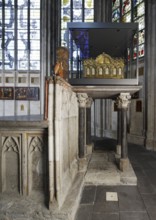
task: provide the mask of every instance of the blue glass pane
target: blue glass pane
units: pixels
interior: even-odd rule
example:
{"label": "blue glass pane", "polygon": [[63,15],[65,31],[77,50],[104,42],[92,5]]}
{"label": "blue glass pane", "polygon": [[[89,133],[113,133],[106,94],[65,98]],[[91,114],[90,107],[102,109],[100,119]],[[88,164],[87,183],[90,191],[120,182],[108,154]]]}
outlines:
{"label": "blue glass pane", "polygon": [[76,8],[82,8],[82,0],[73,0],[73,6],[74,10]]}
{"label": "blue glass pane", "polygon": [[4,64],[5,68],[7,67],[11,69],[14,68],[14,60],[15,62],[14,57],[14,32],[12,31],[7,31],[6,33],[5,31],[4,42],[4,55],[5,53]]}

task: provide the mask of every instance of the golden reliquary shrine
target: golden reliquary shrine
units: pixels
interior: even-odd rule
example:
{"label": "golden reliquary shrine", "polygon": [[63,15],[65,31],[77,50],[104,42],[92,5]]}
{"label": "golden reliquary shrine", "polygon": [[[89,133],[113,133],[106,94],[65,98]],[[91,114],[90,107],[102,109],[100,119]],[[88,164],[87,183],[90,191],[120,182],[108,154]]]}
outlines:
{"label": "golden reliquary shrine", "polygon": [[103,52],[102,54],[98,55],[95,59],[91,58],[85,59],[83,61],[83,76],[87,78],[112,78],[123,79],[124,77],[124,59],[122,58],[114,58],[107,54]]}

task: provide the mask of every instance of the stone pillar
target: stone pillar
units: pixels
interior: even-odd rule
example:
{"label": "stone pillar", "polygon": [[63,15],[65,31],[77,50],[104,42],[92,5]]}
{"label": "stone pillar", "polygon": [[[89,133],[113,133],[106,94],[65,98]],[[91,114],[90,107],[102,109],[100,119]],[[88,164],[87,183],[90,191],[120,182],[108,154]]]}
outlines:
{"label": "stone pillar", "polygon": [[155,22],[156,14],[156,1],[154,0],[147,0],[145,1],[146,7],[146,25],[145,23],[146,30],[147,35],[146,33],[145,43],[146,41],[145,48],[145,64],[146,62],[145,69],[145,86],[146,116],[146,136],[145,145],[147,149],[156,151],[156,100],[156,88],[155,84],[156,78],[156,49],[155,51],[156,45],[156,20]]}
{"label": "stone pillar", "polygon": [[121,157],[121,109],[118,105],[117,119],[117,141],[116,152],[119,157]]}
{"label": "stone pillar", "polygon": [[94,2],[95,18],[93,19],[97,22],[111,22],[112,20],[112,1],[108,0],[97,0],[95,1]]}
{"label": "stone pillar", "polygon": [[79,93],[77,94],[79,106],[79,158],[85,158],[86,154],[86,105],[88,97],[86,93]]}
{"label": "stone pillar", "polygon": [[86,139],[87,151],[87,155],[89,152],[89,155],[92,151],[92,147],[91,132],[91,107],[93,100],[91,97],[88,97],[86,104]]}
{"label": "stone pillar", "polygon": [[[119,97],[118,96],[116,104],[117,102],[118,109],[121,109],[121,117],[118,119],[120,120],[119,124],[121,125],[121,132],[118,137],[121,135],[121,157],[119,167],[120,165],[120,170],[123,171],[127,170],[129,167],[128,151],[127,142],[127,114],[128,106],[130,102],[131,101],[129,101],[131,97],[129,93],[121,93]],[[120,130],[118,131],[119,133],[120,131]],[[118,142],[120,141],[119,139]]]}

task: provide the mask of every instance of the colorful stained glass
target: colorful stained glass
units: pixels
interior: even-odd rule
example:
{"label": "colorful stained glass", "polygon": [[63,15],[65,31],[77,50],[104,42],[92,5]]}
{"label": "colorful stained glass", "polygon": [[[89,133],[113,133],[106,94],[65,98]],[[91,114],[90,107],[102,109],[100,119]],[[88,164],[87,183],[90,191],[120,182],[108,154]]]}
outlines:
{"label": "colorful stained glass", "polygon": [[112,19],[113,22],[120,19],[120,9],[119,8],[114,11],[113,10]]}
{"label": "colorful stained glass", "polygon": [[136,19],[136,18],[144,15],[145,11],[145,5],[146,4],[142,3],[140,4],[134,8],[134,19]]}
{"label": "colorful stained glass", "polygon": [[112,3],[112,8],[113,12],[116,8],[120,7],[120,0],[113,0]]}
{"label": "colorful stained glass", "polygon": [[141,17],[134,21],[137,22],[138,22],[139,26],[139,30],[141,30],[145,28],[145,19],[144,16]]}
{"label": "colorful stained glass", "polygon": [[131,10],[131,0],[123,0],[122,7],[122,15],[123,15],[129,11]]}
{"label": "colorful stained glass", "polygon": [[143,44],[139,46],[139,57],[143,57],[144,55],[144,44]]}
{"label": "colorful stained glass", "polygon": [[131,12],[129,12],[126,14],[122,17],[122,22],[131,22]]}
{"label": "colorful stained glass", "polygon": [[139,44],[143,44],[145,41],[145,30],[143,30],[139,32]]}
{"label": "colorful stained glass", "polygon": [[134,7],[144,1],[145,0],[133,0],[133,3]]}

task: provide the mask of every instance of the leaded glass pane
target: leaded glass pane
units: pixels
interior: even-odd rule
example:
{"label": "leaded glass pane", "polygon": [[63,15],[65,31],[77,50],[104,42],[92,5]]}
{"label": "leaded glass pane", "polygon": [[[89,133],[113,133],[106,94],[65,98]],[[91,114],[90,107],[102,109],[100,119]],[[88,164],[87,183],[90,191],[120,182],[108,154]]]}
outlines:
{"label": "leaded glass pane", "polygon": [[30,5],[30,10],[31,8],[38,9],[39,13],[40,11],[40,0],[31,0]]}
{"label": "leaded glass pane", "polygon": [[36,40],[31,40],[30,46],[30,50],[39,50],[40,48],[40,41]]}
{"label": "leaded glass pane", "polygon": [[129,12],[126,14],[122,17],[122,22],[131,22],[131,12]]}
{"label": "leaded glass pane", "polygon": [[77,20],[82,21],[82,10],[80,9],[73,9],[73,20]]}
{"label": "leaded glass pane", "polygon": [[93,17],[94,13],[93,9],[85,9],[85,19],[93,20]]}
{"label": "leaded glass pane", "polygon": [[113,10],[112,19],[113,22],[119,19],[120,19],[120,9],[119,8],[114,11]]}
{"label": "leaded glass pane", "polygon": [[[61,21],[61,28],[63,29],[67,29],[67,22],[65,22]],[[69,19],[69,21],[70,21],[70,20]]]}
{"label": "leaded glass pane", "polygon": [[40,11],[38,10],[32,10],[31,8],[30,13],[30,18],[35,20],[39,20],[40,18]]}
{"label": "leaded glass pane", "polygon": [[112,8],[113,12],[116,8],[120,7],[120,0],[113,0],[112,3]]}
{"label": "leaded glass pane", "polygon": [[144,3],[142,3],[140,4],[134,8],[134,19],[136,19],[136,18],[141,16],[144,15],[145,11],[145,7]]}
{"label": "leaded glass pane", "polygon": [[30,29],[40,29],[40,20],[30,19]]}
{"label": "leaded glass pane", "polygon": [[133,0],[133,5],[135,6],[144,1],[142,0]]}
{"label": "leaded glass pane", "polygon": [[31,50],[30,56],[30,60],[40,60],[40,51],[34,50],[35,51]]}
{"label": "leaded glass pane", "polygon": [[74,9],[78,8],[82,8],[82,0],[73,0],[73,7]]}
{"label": "leaded glass pane", "polygon": [[139,44],[143,44],[145,41],[145,30],[143,30],[139,32]]}
{"label": "leaded glass pane", "polygon": [[40,68],[40,61],[34,60],[35,61],[31,60],[30,61],[30,70],[39,70]]}
{"label": "leaded glass pane", "polygon": [[139,57],[143,57],[144,55],[144,44],[143,44],[139,46]]}
{"label": "leaded glass pane", "polygon": [[62,0],[61,3],[62,7],[70,7],[70,0]]}
{"label": "leaded glass pane", "polygon": [[85,8],[93,8],[94,6],[94,0],[85,0]]}
{"label": "leaded glass pane", "polygon": [[14,50],[4,50],[4,63],[5,69],[10,70],[14,69]]}
{"label": "leaded glass pane", "polygon": [[123,0],[122,7],[122,15],[123,15],[129,11],[131,10],[131,0]]}
{"label": "leaded glass pane", "polygon": [[69,8],[63,8],[62,11],[61,15],[62,19],[64,22],[68,22],[69,19],[70,21],[71,11]]}
{"label": "leaded glass pane", "polygon": [[20,70],[28,70],[28,57],[26,51],[24,54],[23,51],[18,51],[18,59],[17,63],[19,71]]}
{"label": "leaded glass pane", "polygon": [[134,21],[137,22],[138,22],[139,26],[139,30],[141,30],[145,28],[145,23],[144,16],[140,18]]}

